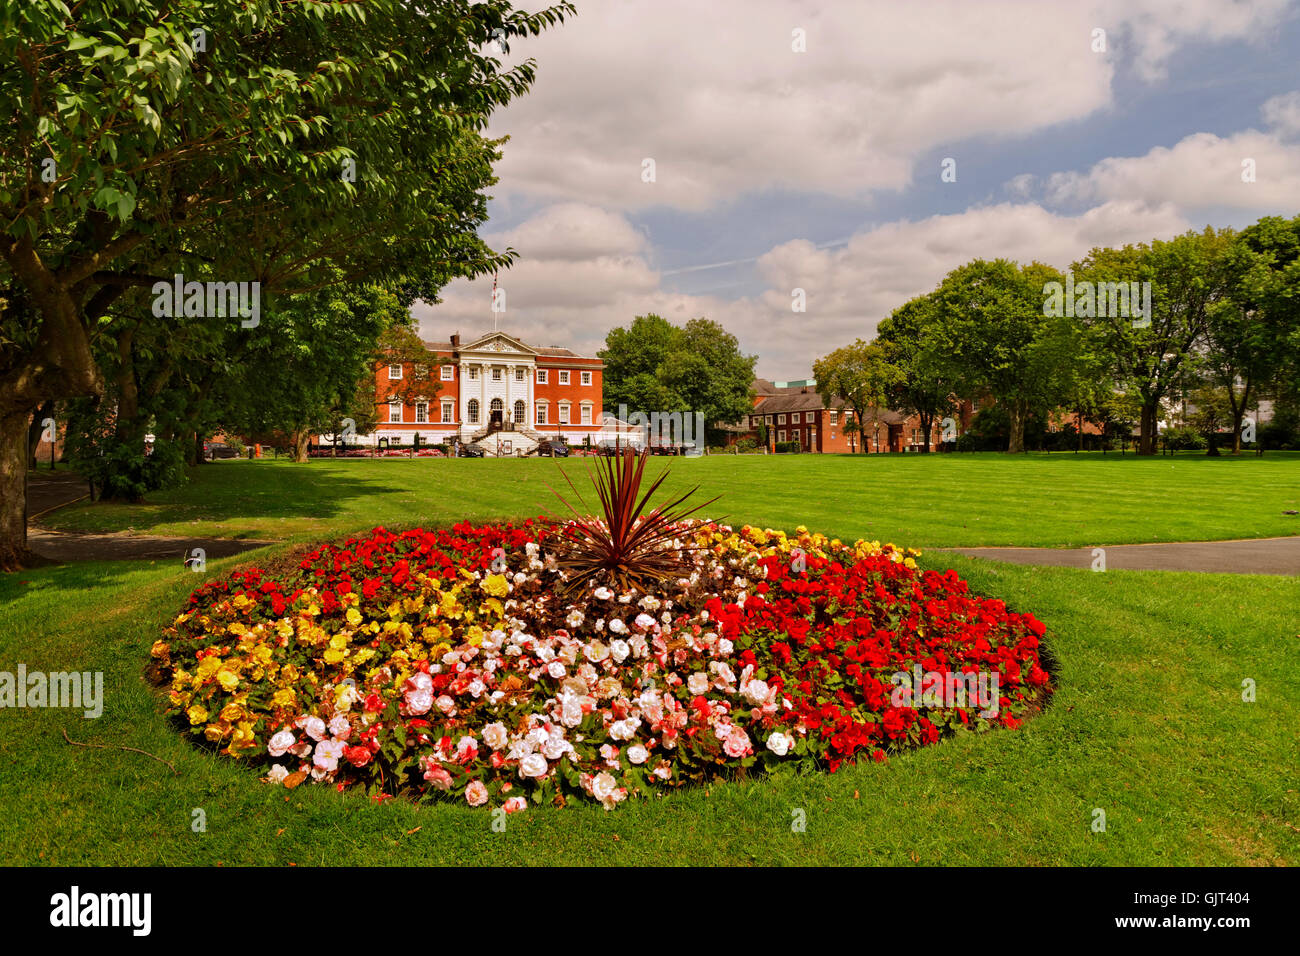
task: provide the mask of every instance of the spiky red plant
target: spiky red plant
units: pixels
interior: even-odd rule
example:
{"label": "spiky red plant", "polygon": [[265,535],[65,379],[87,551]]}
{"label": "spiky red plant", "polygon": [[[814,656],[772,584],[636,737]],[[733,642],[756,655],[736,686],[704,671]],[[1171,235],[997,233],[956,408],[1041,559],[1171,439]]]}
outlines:
{"label": "spiky red plant", "polygon": [[[650,499],[669,474],[665,471],[639,496],[648,449],[636,454],[629,448],[619,455],[600,459],[591,476],[600,500],[600,516],[580,512],[561,496],[556,495],[576,516],[562,531],[557,564],[569,577],[561,592],[570,594],[582,588],[593,578],[622,590],[633,588],[648,590],[654,583],[670,578],[681,570],[683,549],[671,543],[678,533],[673,525],[717,500],[716,497],[688,509],[681,506],[699,487],[646,511]],[[581,494],[566,472],[564,476],[581,503]]]}

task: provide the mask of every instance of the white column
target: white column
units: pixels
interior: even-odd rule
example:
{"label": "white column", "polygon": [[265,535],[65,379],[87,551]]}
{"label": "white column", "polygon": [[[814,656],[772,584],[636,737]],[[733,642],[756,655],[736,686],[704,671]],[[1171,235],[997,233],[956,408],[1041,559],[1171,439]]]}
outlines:
{"label": "white column", "polygon": [[503,422],[508,420],[513,421],[513,412],[511,400],[511,389],[515,366],[507,363],[505,373],[506,384],[505,387],[505,395],[503,413]]}

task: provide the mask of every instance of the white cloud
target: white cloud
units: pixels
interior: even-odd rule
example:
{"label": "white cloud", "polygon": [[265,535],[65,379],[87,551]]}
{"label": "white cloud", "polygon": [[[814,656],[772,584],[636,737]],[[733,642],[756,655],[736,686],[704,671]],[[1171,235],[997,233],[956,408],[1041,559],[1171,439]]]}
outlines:
{"label": "white cloud", "polygon": [[[1114,200],[1138,200],[1174,203],[1185,209],[1225,207],[1252,212],[1292,211],[1300,200],[1300,144],[1288,145],[1272,134],[1248,130],[1226,137],[1201,132],[1184,138],[1171,148],[1157,147],[1139,157],[1113,157],[1100,161],[1085,173],[1071,172],[1054,174],[1047,182],[1047,197],[1053,202],[1096,202]],[[1245,160],[1253,160],[1254,182],[1245,182],[1242,178]],[[1284,122],[1287,116],[1281,107],[1272,112]]]}
{"label": "white cloud", "polygon": [[[663,0],[655,3],[583,4],[575,18],[535,39],[516,41],[511,57],[535,57],[539,74],[533,90],[498,116],[492,132],[512,134],[499,167],[503,191],[557,199],[579,196],[600,205],[630,210],[660,204],[699,210],[749,191],[784,187],[860,198],[877,189],[901,189],[929,171],[916,169],[916,159],[932,150],[973,137],[1012,139],[1109,108],[1117,63],[1132,63],[1146,76],[1158,77],[1169,54],[1188,41],[1264,37],[1287,0],[1254,0],[1226,5],[1220,0],[1153,0],[1137,11],[1129,0],[1045,4],[1038,0],[802,3],[756,0],[739,5]],[[1097,25],[1108,31],[1108,52],[1093,53],[1091,33]],[[806,30],[807,53],[791,52],[791,30]],[[641,182],[642,159],[656,160],[657,182]]]}
{"label": "white cloud", "polygon": [[[654,311],[679,324],[700,314],[716,320],[737,335],[746,351],[760,355],[759,372],[773,378],[806,378],[815,358],[860,336],[870,339],[879,320],[911,297],[931,290],[949,270],[971,259],[1003,256],[1025,262],[1037,259],[1064,269],[1095,246],[1144,241],[1185,231],[1191,225],[1172,207],[1116,200],[1077,216],[1060,216],[1033,204],[1002,204],[911,222],[894,222],[854,236],[846,245],[820,249],[803,239],[780,244],[758,259],[757,269],[765,290],[736,300],[671,292],[661,286],[661,274],[647,262],[644,251],[584,259],[572,257],[571,235],[577,224],[598,221],[605,234],[627,242],[636,232],[617,215],[594,217],[591,209],[573,203],[547,209],[504,236],[489,239],[515,243],[526,257],[499,279],[509,296],[500,327],[535,345],[560,345],[594,355],[610,328],[627,325],[634,316]],[[451,283],[441,305],[416,307],[426,338],[443,338],[457,329],[467,338],[493,327],[490,300],[491,279]],[[807,313],[791,312],[791,289],[798,287],[807,291]]]}
{"label": "white cloud", "polygon": [[1289,139],[1300,137],[1300,90],[1269,98],[1261,107],[1261,114],[1267,126],[1283,139]]}

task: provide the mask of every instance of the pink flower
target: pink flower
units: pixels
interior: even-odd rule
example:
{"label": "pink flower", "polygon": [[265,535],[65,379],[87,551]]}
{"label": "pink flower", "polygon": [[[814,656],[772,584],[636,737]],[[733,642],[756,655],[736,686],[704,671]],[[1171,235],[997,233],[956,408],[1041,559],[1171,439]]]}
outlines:
{"label": "pink flower", "polygon": [[424,768],[424,779],[439,790],[446,791],[450,788],[452,781],[451,775],[434,757],[426,757],[421,761]]}
{"label": "pink flower", "polygon": [[271,756],[276,757],[282,756],[290,750],[296,743],[295,735],[290,730],[282,730],[271,737],[268,743],[268,752]]}
{"label": "pink flower", "polygon": [[403,686],[403,705],[406,712],[413,715],[421,715],[427,713],[433,707],[432,679],[428,673],[419,672],[405,682]]}
{"label": "pink flower", "polygon": [[481,781],[475,780],[470,783],[466,788],[465,795],[467,802],[470,806],[480,806],[488,802],[489,796],[486,786]]}
{"label": "pink flower", "polygon": [[524,810],[527,806],[526,799],[522,796],[515,796],[507,799],[503,805],[504,811],[508,814]]}
{"label": "pink flower", "polygon": [[743,729],[733,726],[724,741],[723,748],[727,755],[734,758],[740,758],[752,752],[749,737]]}

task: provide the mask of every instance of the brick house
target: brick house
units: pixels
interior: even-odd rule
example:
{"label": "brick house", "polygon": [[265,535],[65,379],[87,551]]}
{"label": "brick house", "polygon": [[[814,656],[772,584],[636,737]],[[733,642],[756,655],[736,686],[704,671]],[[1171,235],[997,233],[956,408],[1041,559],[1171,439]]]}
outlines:
{"label": "brick house", "polygon": [[[921,452],[928,443],[930,451],[937,450],[940,434],[940,422],[933,423],[930,436],[923,434],[920,417],[889,409],[877,409],[865,414],[857,433],[845,434],[844,425],[854,419],[854,413],[839,399],[824,400],[817,391],[815,381],[777,382],[756,378],[753,387],[753,407],[736,438],[747,436],[757,437],[759,425],[767,424],[770,443],[797,441],[802,452],[817,453],[845,453],[862,451],[864,442],[867,453],[914,451]],[[971,410],[969,402],[962,402],[956,416],[959,433],[970,424]]]}
{"label": "brick house", "polygon": [[[580,444],[589,436],[594,443],[600,430],[603,361],[559,347],[535,347],[503,332],[488,332],[463,345],[457,333],[445,342],[425,342],[430,364],[417,370],[412,364],[376,365],[375,377],[379,422],[373,434],[360,438],[361,444],[375,444],[380,438],[408,444],[417,432],[423,442],[482,442],[488,451],[508,454],[527,453],[543,438],[560,436],[570,444]],[[409,387],[397,388],[405,379],[419,375]],[[426,380],[430,383],[425,391],[419,383]]]}

